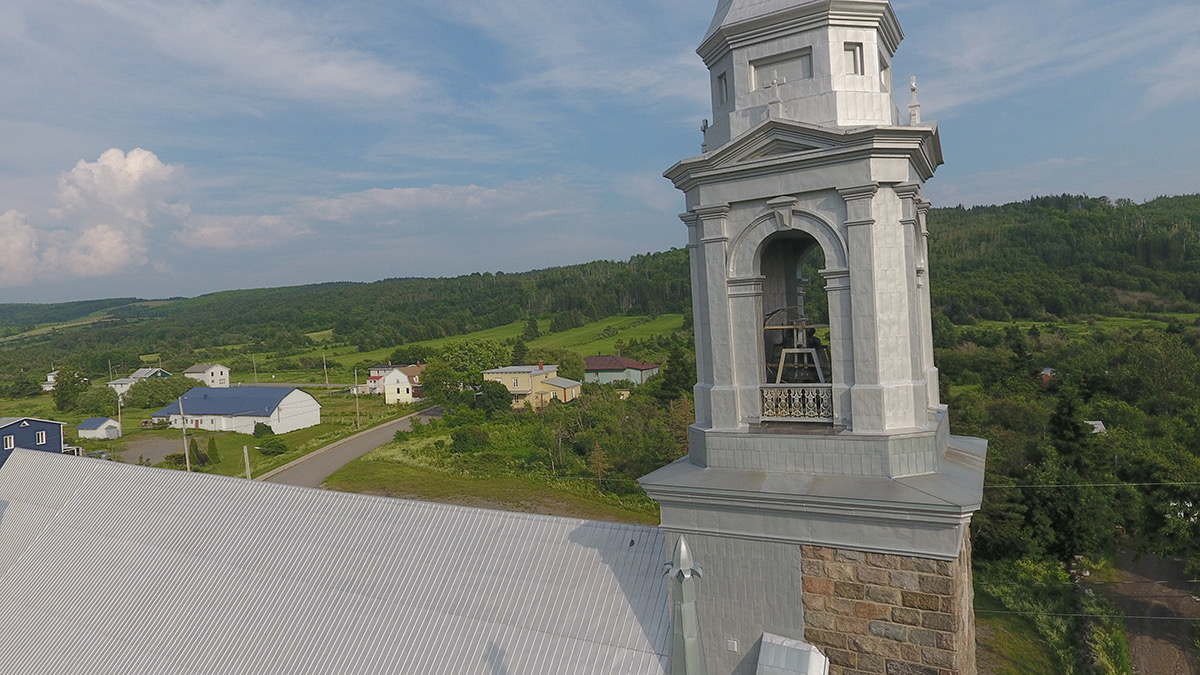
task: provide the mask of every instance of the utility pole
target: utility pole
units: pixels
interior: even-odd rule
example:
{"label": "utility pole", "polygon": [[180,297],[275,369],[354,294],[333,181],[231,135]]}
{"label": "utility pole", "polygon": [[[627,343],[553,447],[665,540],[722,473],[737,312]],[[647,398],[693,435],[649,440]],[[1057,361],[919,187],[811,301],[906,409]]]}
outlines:
{"label": "utility pole", "polygon": [[248,454],[248,446],[244,445],[243,450],[246,472],[246,479],[252,479],[251,474],[250,462]]}
{"label": "utility pole", "polygon": [[329,382],[327,365],[325,353],[323,351],[322,355],[324,375],[325,377],[325,384],[327,390],[329,387]]}
{"label": "utility pole", "polygon": [[355,384],[354,391],[355,395],[356,411],[356,429],[360,429],[361,425],[360,424],[359,399],[358,376],[356,366],[355,371]]}
{"label": "utility pole", "polygon": [[184,417],[183,404],[183,396],[180,396],[179,401],[179,407],[181,419],[181,426],[183,434],[183,450],[185,458],[186,471],[191,472],[190,457],[186,429],[186,418]]}
{"label": "utility pole", "polygon": [[252,361],[254,372],[254,381],[256,384],[258,383],[257,372],[256,360],[254,355],[252,353]]}

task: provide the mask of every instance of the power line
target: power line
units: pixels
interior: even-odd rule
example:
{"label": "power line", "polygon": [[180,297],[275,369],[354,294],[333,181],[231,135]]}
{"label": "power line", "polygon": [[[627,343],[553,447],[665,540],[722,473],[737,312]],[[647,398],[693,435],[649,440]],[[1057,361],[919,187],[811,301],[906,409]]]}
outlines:
{"label": "power line", "polygon": [[983,485],[984,489],[1009,488],[1044,488],[1067,487],[1118,487],[1131,486],[1136,487],[1159,486],[1191,487],[1200,486],[1200,482],[1115,482],[1111,483],[1078,483],[1056,484],[1027,484],[1005,485],[999,484]]}
{"label": "power line", "polygon": [[975,614],[998,614],[1032,616],[1047,616],[1069,618],[1108,618],[1124,620],[1187,621],[1191,622],[1200,621],[1200,619],[1193,617],[1146,617],[1122,615],[1073,613],[1061,613],[1005,610],[990,610],[976,609]]}

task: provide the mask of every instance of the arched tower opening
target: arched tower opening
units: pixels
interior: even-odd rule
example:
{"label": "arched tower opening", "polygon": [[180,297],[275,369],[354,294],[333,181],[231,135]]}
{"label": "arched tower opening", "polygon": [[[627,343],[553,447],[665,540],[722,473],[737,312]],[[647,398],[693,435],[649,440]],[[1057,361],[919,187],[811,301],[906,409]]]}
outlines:
{"label": "arched tower opening", "polygon": [[763,384],[828,384],[832,382],[831,356],[829,345],[828,303],[824,288],[824,278],[817,272],[824,268],[824,254],[816,240],[803,231],[778,232],[763,243],[759,268],[763,279]]}

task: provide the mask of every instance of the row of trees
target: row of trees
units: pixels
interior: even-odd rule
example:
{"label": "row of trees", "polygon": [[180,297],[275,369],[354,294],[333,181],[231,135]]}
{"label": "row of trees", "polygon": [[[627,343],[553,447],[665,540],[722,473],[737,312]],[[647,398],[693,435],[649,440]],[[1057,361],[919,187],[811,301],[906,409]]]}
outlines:
{"label": "row of trees", "polygon": [[[1200,329],[1176,327],[1173,331],[1096,330],[1075,336],[1049,326],[1024,330],[1012,325],[1005,330],[993,328],[955,329],[952,344],[938,349],[936,356],[955,431],[989,438],[987,477],[983,506],[973,523],[976,556],[982,559],[1099,556],[1125,548],[1158,554],[1187,556],[1192,574],[1200,573],[1200,487],[1194,483],[1200,472]],[[1055,370],[1047,382],[1039,375],[1046,366]],[[1104,423],[1104,434],[1084,420]]]}

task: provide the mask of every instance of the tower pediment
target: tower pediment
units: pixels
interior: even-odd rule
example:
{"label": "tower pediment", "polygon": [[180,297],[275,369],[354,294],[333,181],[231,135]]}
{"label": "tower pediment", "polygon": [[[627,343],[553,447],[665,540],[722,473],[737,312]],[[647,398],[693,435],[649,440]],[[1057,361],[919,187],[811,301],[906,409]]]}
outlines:
{"label": "tower pediment", "polygon": [[663,174],[681,189],[688,189],[687,184],[706,175],[751,168],[755,165],[798,164],[829,161],[838,155],[906,157],[922,180],[928,179],[943,162],[940,139],[936,123],[920,126],[833,128],[785,119],[769,119],[715,150],[679,162]]}

